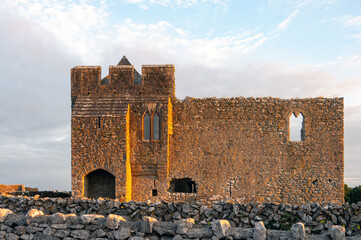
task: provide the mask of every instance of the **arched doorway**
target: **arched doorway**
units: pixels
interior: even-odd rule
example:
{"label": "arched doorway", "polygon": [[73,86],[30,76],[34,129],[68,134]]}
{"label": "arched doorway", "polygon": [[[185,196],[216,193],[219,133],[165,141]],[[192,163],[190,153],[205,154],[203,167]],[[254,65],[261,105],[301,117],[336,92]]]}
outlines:
{"label": "arched doorway", "polygon": [[115,199],[115,177],[110,173],[104,170],[100,169],[98,169],[87,174],[84,178],[84,196],[90,198],[99,198],[99,197]]}

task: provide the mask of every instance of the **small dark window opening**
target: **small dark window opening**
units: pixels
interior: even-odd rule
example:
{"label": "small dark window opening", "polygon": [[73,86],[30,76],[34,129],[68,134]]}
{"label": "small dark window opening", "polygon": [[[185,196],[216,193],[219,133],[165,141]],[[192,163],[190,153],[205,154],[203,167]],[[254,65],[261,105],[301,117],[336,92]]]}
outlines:
{"label": "small dark window opening", "polygon": [[152,196],[158,196],[157,191],[157,189],[152,189]]}
{"label": "small dark window opening", "polygon": [[102,118],[98,117],[97,122],[98,128],[101,128],[101,119]]}
{"label": "small dark window opening", "polygon": [[196,186],[195,181],[193,181],[189,178],[184,178],[180,179],[172,179],[170,182],[170,186],[168,190],[169,192],[178,193],[196,193]]}
{"label": "small dark window opening", "polygon": [[90,95],[90,92],[88,92],[88,95]]}
{"label": "small dark window opening", "polygon": [[116,92],[114,92],[114,95],[116,95]]}
{"label": "small dark window opening", "polygon": [[317,179],[312,182],[314,185],[318,183],[318,179]]}

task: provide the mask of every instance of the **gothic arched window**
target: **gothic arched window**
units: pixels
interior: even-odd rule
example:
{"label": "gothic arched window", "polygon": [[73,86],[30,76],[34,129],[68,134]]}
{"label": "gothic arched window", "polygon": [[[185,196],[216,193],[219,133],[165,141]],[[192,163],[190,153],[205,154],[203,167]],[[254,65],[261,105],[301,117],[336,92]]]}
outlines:
{"label": "gothic arched window", "polygon": [[143,118],[143,140],[150,140],[151,138],[151,121],[150,117],[148,113],[146,113]]}
{"label": "gothic arched window", "polygon": [[153,126],[153,139],[155,140],[159,140],[160,138],[160,119],[158,114],[156,112],[153,116],[153,122],[152,120]]}

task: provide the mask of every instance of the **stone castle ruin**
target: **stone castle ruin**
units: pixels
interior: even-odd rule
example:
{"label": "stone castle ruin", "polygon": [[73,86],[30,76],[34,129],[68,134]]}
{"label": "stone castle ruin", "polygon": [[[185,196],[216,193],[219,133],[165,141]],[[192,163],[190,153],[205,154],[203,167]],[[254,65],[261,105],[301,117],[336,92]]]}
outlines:
{"label": "stone castle ruin", "polygon": [[[308,202],[343,202],[344,145],[343,140],[343,98],[308,98],[304,99],[250,98],[239,97],[229,98],[213,98],[197,99],[188,97],[184,100],[177,99],[175,95],[175,69],[173,65],[143,65],[140,75],[124,56],[117,66],[109,66],[109,75],[101,79],[101,66],[78,66],[71,69],[72,122],[71,126],[72,144],[72,190],[74,196],[117,198],[122,201],[136,200],[143,201],[150,199],[176,200],[197,199],[236,199],[242,202],[278,202],[298,204]],[[290,131],[290,122],[294,117],[303,120],[297,131]],[[290,132],[299,132],[299,140],[295,141],[290,139]]]}

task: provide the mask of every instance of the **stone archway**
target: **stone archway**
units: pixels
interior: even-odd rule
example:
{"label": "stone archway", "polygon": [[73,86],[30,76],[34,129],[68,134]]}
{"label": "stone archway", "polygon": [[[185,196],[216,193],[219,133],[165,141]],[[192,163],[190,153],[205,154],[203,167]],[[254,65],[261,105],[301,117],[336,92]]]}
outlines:
{"label": "stone archway", "polygon": [[108,172],[104,170],[100,169],[98,169],[87,174],[84,178],[84,196],[90,198],[99,198],[99,197],[115,199],[115,176]]}

